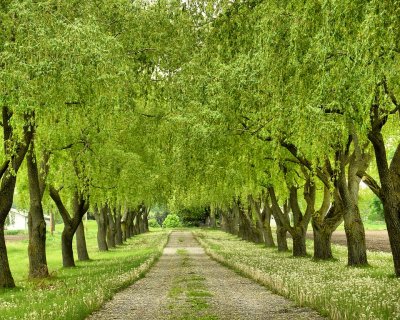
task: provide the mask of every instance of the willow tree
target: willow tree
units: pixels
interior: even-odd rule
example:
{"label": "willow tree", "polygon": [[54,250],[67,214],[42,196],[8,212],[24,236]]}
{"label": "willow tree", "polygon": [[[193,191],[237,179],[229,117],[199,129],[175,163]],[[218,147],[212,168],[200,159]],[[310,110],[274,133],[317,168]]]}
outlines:
{"label": "willow tree", "polygon": [[[368,140],[372,142],[380,178],[380,183],[371,178],[366,172],[366,163],[360,165],[360,158],[354,170],[349,168],[348,174],[353,176],[354,184],[349,180],[349,187],[353,184],[356,188],[362,176],[370,187],[386,201],[380,190],[385,185],[385,193],[391,204],[386,203],[387,213],[386,217],[389,237],[396,240],[391,240],[396,275],[399,275],[399,251],[397,246],[399,230],[398,217],[398,200],[394,194],[398,184],[394,178],[398,171],[396,155],[390,163],[386,144],[383,137],[395,134],[395,126],[387,126],[385,134],[381,133],[386,123],[395,123],[388,120],[399,111],[397,102],[398,82],[398,50],[399,34],[396,27],[399,17],[395,1],[386,3],[356,1],[339,3],[328,2],[323,7],[315,4],[308,7],[319,16],[319,25],[312,30],[312,43],[306,59],[302,62],[304,79],[315,79],[307,85],[310,99],[309,103],[313,108],[322,110],[345,128],[350,139],[348,145],[353,144],[349,153],[368,154]],[[341,190],[341,197],[348,198],[349,192]],[[354,155],[347,160],[355,160]],[[343,176],[343,169],[338,174]],[[355,221],[361,220],[358,216]]]}
{"label": "willow tree", "polygon": [[24,76],[7,68],[10,61],[9,48],[16,46],[17,36],[17,32],[16,27],[13,23],[13,17],[11,3],[7,1],[2,3],[0,10],[0,15],[1,19],[0,26],[1,31],[0,52],[0,103],[2,110],[3,144],[1,149],[0,190],[1,197],[0,214],[0,287],[14,287],[15,285],[9,266],[4,235],[4,224],[12,205],[18,170],[21,166],[33,137],[33,131],[31,125],[32,110],[30,107],[32,102],[24,96],[22,100],[13,94],[16,90],[24,81]]}

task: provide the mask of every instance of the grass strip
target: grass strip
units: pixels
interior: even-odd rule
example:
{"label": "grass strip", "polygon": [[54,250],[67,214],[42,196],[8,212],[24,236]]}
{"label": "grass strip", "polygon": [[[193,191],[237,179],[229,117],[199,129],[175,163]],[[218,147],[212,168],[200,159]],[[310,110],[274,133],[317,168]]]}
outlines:
{"label": "grass strip", "polygon": [[[311,257],[303,258],[293,258],[291,253],[280,253],[274,248],[265,248],[264,246],[241,240],[237,237],[221,231],[211,230],[202,230],[194,233],[197,239],[211,257],[217,261],[264,285],[273,291],[294,301],[299,305],[313,308],[332,319],[400,319],[400,279],[394,278],[392,268],[392,259],[390,254],[381,252],[369,252],[368,256],[371,267],[361,268],[351,268],[346,266],[347,256],[347,248],[337,245],[333,245],[333,253],[338,259],[334,261],[314,261]],[[307,241],[307,248],[310,253],[313,249],[313,241]]]}
{"label": "grass strip", "polygon": [[169,232],[160,231],[134,236],[123,245],[105,252],[99,252],[96,248],[95,233],[96,235],[95,223],[91,222],[88,227],[87,238],[89,253],[92,260],[84,262],[77,262],[77,268],[60,268],[61,257],[60,242],[57,233],[54,239],[50,238],[47,245],[49,268],[52,274],[52,278],[35,281],[27,281],[27,261],[26,240],[20,242],[8,244],[10,261],[18,288],[0,290],[0,309],[1,319],[83,319],[92,312],[98,309],[118,291],[128,286],[144,275],[161,255],[162,251],[168,240]]}

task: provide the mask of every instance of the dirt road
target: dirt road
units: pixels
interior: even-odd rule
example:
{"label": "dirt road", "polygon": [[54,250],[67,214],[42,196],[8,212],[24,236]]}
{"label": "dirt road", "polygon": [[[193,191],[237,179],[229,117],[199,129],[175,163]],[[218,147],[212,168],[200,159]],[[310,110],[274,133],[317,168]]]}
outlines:
{"label": "dirt road", "polygon": [[262,286],[249,279],[243,277],[216,262],[207,256],[190,232],[173,232],[161,258],[145,277],[123,291],[119,293],[100,310],[89,317],[90,320],[105,319],[134,319],[149,320],[166,319],[231,320],[249,319],[253,320],[266,319],[324,319],[315,312],[309,309],[296,307],[293,302],[272,293]]}

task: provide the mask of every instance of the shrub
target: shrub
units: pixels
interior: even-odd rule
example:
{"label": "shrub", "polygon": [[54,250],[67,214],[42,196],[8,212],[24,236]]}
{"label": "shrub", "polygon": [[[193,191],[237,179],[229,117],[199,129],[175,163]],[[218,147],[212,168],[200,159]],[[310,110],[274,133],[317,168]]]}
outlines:
{"label": "shrub", "polygon": [[376,196],[374,196],[373,200],[372,198],[371,207],[370,220],[374,221],[376,220],[380,220],[384,219],[384,212],[382,203],[380,199]]}
{"label": "shrub", "polygon": [[198,227],[205,224],[208,216],[209,216],[209,208],[199,207],[193,207],[191,208],[187,208],[183,209],[178,212],[178,215],[181,219],[184,226],[189,227],[194,227],[192,226]]}
{"label": "shrub", "polygon": [[149,227],[155,228],[159,228],[161,227],[157,220],[158,219],[152,218],[148,220],[148,223]]}
{"label": "shrub", "polygon": [[162,225],[164,229],[165,228],[172,228],[181,227],[182,225],[180,220],[178,216],[179,215],[173,214],[169,214],[164,221]]}

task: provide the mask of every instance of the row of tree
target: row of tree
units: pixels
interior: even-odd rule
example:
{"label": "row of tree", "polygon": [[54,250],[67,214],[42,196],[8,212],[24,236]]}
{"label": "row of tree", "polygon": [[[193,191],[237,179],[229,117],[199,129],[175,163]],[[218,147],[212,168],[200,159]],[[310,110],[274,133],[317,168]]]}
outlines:
{"label": "row of tree", "polygon": [[[184,47],[186,39],[176,31],[184,28],[173,23],[191,22],[183,12],[179,4],[167,2],[151,4],[127,1],[24,1],[5,0],[0,2],[0,107],[2,111],[1,125],[3,129],[0,167],[0,287],[15,287],[9,266],[4,233],[5,221],[13,203],[29,209],[29,278],[48,277],[46,257],[46,227],[42,213],[55,205],[64,223],[62,235],[62,249],[63,267],[75,266],[71,242],[76,233],[78,244],[78,259],[86,259],[88,255],[85,246],[82,218],[90,208],[97,218],[99,250],[104,250],[122,242],[125,238],[148,230],[147,219],[149,205],[162,201],[163,193],[159,192],[164,178],[157,170],[166,161],[159,151],[159,140],[152,134],[157,131],[158,120],[152,113],[159,90],[164,86],[158,80],[158,74],[164,74],[186,56],[177,49]],[[176,39],[176,45],[165,46],[170,39]]]}
{"label": "row of tree", "polygon": [[169,93],[173,100],[175,113],[168,118],[181,126],[173,128],[178,141],[190,137],[185,143],[185,148],[174,150],[175,161],[182,172],[176,179],[175,197],[171,203],[201,204],[208,203],[222,212],[224,228],[247,239],[265,242],[269,246],[273,245],[269,223],[270,216],[274,216],[277,226],[277,240],[279,250],[287,250],[286,237],[287,231],[293,239],[293,253],[297,256],[306,255],[305,238],[307,227],[311,221],[314,234],[314,255],[316,259],[332,259],[331,234],[343,221],[347,239],[348,264],[352,266],[368,265],[364,227],[358,204],[360,184],[362,180],[382,202],[393,256],[395,275],[400,276],[400,115],[399,49],[400,33],[396,25],[400,22],[399,1],[380,2],[376,1],[267,1],[257,0],[230,3],[210,19],[208,27],[204,30],[201,48],[170,82]]}
{"label": "row of tree", "polygon": [[226,228],[247,238],[260,239],[272,246],[268,223],[273,214],[278,227],[278,246],[285,250],[286,232],[292,235],[295,255],[305,255],[304,232],[311,220],[315,237],[315,257],[321,259],[331,258],[330,238],[337,225],[344,221],[349,250],[348,263],[355,266],[367,264],[364,227],[358,206],[359,185],[362,179],[382,201],[392,249],[396,275],[400,276],[400,154],[398,115],[400,111],[399,54],[400,39],[398,1],[277,1],[178,1],[134,2],[129,0],[87,1],[23,1],[7,0],[0,3],[0,105],[2,109],[3,143],[1,147],[0,222],[0,287],[13,286],[4,239],[4,222],[12,205],[16,183],[21,204],[29,196],[31,239],[29,256],[43,266],[44,239],[43,208],[54,202],[63,218],[68,249],[82,216],[90,207],[113,229],[113,222],[103,216],[105,208],[113,213],[116,226],[122,213],[137,212],[142,205],[167,204],[171,211],[189,207],[210,207],[212,218],[218,209],[223,216]]}

